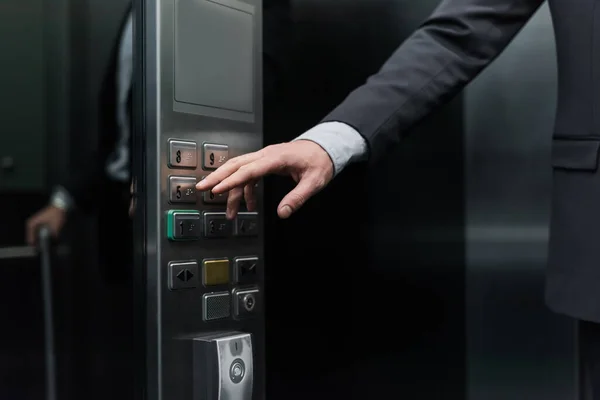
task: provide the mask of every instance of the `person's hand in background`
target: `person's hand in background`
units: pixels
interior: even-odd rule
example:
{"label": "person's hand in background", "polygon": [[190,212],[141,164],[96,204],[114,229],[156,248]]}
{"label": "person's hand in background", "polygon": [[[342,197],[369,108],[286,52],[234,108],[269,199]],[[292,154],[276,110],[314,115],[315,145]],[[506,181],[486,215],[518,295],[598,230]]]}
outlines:
{"label": "person's hand in background", "polygon": [[300,140],[292,142],[279,144],[266,147],[262,150],[237,157],[231,159],[196,185],[197,191],[206,191],[211,190],[215,195],[229,192],[227,206],[227,217],[231,219],[237,215],[242,198],[245,198],[246,204],[249,211],[253,211],[256,206],[254,191],[256,182],[263,177],[270,174],[289,175],[297,182],[296,187],[283,198],[276,210],[280,218],[287,218],[301,207],[311,197],[320,191],[332,180],[334,173],[334,166],[327,152],[320,145],[308,140]]}
{"label": "person's hand in background", "polygon": [[26,240],[29,245],[33,246],[37,244],[37,231],[43,226],[47,226],[49,229],[53,237],[57,237],[60,233],[66,221],[67,213],[64,209],[51,205],[49,205],[39,211],[28,219],[26,223]]}
{"label": "person's hand in background", "polygon": [[135,210],[136,203],[135,192],[135,186],[134,181],[132,178],[130,185],[130,201],[128,213],[130,218],[133,218]]}

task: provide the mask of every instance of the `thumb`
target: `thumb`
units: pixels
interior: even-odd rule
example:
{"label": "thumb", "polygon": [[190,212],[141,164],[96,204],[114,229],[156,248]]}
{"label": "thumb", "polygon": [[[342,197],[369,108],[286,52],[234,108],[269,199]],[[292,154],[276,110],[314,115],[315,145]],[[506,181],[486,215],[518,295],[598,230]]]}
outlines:
{"label": "thumb", "polygon": [[303,206],[305,202],[317,192],[318,188],[314,179],[306,178],[300,180],[296,187],[286,195],[279,205],[278,210],[278,214],[280,218],[284,219],[288,218],[301,207]]}

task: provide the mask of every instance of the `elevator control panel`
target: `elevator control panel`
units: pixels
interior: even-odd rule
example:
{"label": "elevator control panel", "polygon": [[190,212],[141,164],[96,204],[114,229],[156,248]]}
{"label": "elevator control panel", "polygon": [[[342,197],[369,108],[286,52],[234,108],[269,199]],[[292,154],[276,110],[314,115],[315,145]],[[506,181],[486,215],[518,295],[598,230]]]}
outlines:
{"label": "elevator control panel", "polygon": [[226,218],[228,195],[196,190],[196,184],[212,174],[232,159],[263,148],[262,94],[262,2],[258,0],[135,0],[137,50],[136,73],[145,75],[136,79],[134,110],[136,115],[135,138],[141,138],[143,171],[138,169],[136,177],[143,216],[143,246],[138,246],[143,254],[143,269],[135,276],[144,282],[145,328],[140,334],[144,335],[148,361],[145,397],[151,399],[204,400],[264,400],[265,350],[264,313],[264,229],[262,205],[262,184],[254,189],[256,208],[249,209],[243,200],[235,219]]}

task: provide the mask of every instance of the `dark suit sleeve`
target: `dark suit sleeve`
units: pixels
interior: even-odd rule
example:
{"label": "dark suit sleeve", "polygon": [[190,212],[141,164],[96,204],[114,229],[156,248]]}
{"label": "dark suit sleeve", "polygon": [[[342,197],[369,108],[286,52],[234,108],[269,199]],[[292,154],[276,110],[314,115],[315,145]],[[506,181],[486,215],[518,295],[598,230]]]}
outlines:
{"label": "dark suit sleeve", "polygon": [[357,130],[368,142],[370,159],[376,159],[398,143],[402,135],[423,118],[453,97],[485,67],[497,57],[541,5],[544,0],[445,0],[419,29],[415,32],[399,47],[378,73],[370,77],[364,85],[356,89],[335,109],[322,122],[335,121],[344,122]]}

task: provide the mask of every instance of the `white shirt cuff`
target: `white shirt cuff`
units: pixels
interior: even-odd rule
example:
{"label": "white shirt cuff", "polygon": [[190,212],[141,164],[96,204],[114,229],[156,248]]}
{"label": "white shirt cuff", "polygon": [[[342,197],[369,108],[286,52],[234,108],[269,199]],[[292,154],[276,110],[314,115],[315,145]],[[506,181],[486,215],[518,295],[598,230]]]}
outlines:
{"label": "white shirt cuff", "polygon": [[329,154],[334,166],[334,176],[338,175],[349,163],[360,161],[366,158],[368,150],[367,144],[364,138],[353,128],[346,124],[339,122],[327,122],[317,125],[293,140],[310,140],[322,147]]}

